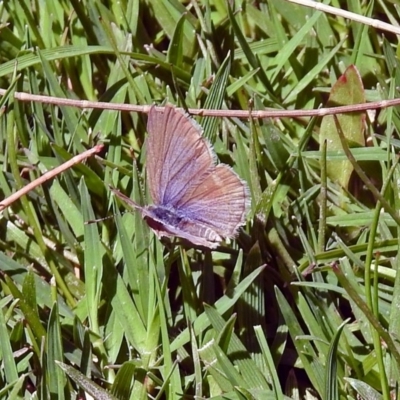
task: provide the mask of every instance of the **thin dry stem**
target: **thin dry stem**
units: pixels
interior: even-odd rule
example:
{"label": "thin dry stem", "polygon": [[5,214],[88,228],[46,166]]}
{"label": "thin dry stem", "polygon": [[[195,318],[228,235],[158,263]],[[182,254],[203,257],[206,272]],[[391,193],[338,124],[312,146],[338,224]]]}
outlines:
{"label": "thin dry stem", "polygon": [[60,174],[75,165],[82,162],[82,161],[91,156],[98,153],[103,149],[104,145],[100,144],[82,153],[75,156],[68,161],[57,167],[45,173],[41,176],[30,183],[7,198],[0,202],[0,211],[4,210],[7,207],[24,195],[38,186]]}
{"label": "thin dry stem", "polygon": [[[400,98],[385,100],[375,102],[365,103],[334,107],[314,109],[312,110],[282,110],[278,109],[258,110],[223,110],[201,109],[188,109],[189,113],[193,115],[221,117],[225,117],[246,119],[251,118],[257,119],[268,118],[283,118],[306,117],[322,117],[328,115],[332,115],[380,109],[400,105]],[[37,95],[21,92],[14,92],[14,98],[18,100],[27,102],[30,101],[63,106],[68,106],[86,109],[101,109],[125,111],[130,112],[149,113],[151,105],[138,105],[98,102],[82,100],[76,100],[47,96]],[[0,95],[4,95],[7,91],[0,88]],[[156,107],[157,110],[163,110],[164,107]]]}

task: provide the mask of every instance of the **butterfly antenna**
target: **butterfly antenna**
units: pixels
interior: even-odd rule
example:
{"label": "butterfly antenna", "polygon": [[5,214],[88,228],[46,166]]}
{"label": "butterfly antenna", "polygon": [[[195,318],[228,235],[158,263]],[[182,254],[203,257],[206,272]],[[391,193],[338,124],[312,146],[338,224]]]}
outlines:
{"label": "butterfly antenna", "polygon": [[[87,225],[104,221],[105,220],[112,219],[110,218],[115,218],[115,214],[105,217],[91,220],[89,220],[84,222],[85,225]],[[127,212],[123,212],[119,215],[122,215],[129,211],[125,211]]]}
{"label": "butterfly antenna", "polygon": [[84,224],[87,225],[95,223],[102,222],[102,221],[110,219],[115,218],[116,215],[122,216],[128,213],[130,214],[134,212],[135,211],[127,210],[126,211],[122,211],[122,212],[118,214],[114,214],[109,216],[96,219],[85,221]]}

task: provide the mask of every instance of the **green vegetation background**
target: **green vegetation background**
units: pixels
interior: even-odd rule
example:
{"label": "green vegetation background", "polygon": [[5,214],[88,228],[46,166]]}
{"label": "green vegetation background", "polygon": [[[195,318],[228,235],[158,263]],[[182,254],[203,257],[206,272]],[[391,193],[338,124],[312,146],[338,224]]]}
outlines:
{"label": "green vegetation background", "polygon": [[[400,118],[395,107],[340,120],[340,129],[329,119],[303,117],[257,121],[221,118],[198,118],[221,161],[231,165],[250,185],[253,209],[239,238],[212,252],[187,248],[176,242],[160,244],[137,213],[119,214],[123,208],[108,190],[109,183],[141,203],[146,201],[142,193],[144,156],[141,149],[146,133],[146,115],[94,110],[14,100],[14,91],[76,99],[143,105],[171,103],[192,108],[229,109],[315,109],[325,104],[347,104],[359,99],[374,101],[396,97],[400,79],[396,34],[280,0],[248,1],[193,0],[51,1],[8,0],[0,3],[0,87],[9,91],[1,98],[0,135],[0,192],[3,199],[47,171],[100,142],[107,144],[104,152],[29,193],[0,214],[0,399],[70,399],[89,394],[98,399],[203,399],[313,399],[399,399],[400,359],[398,340],[400,319],[398,263],[399,233],[399,168],[397,164]],[[335,1],[330,5],[398,25],[398,1]],[[369,181],[362,182],[347,159],[339,133]],[[346,72],[345,78],[345,95],[334,84]],[[113,218],[92,225],[83,222],[115,214]]]}

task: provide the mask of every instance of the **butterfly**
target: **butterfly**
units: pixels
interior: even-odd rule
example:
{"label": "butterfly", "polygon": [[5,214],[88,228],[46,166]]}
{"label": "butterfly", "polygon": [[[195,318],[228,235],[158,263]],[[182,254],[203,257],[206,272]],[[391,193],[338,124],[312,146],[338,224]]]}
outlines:
{"label": "butterfly", "polygon": [[249,186],[227,165],[214,163],[216,158],[208,141],[202,135],[202,129],[194,120],[172,106],[168,105],[162,110],[152,106],[149,113],[147,126],[148,136],[145,141],[146,157],[146,174],[147,184],[153,204],[142,207],[116,189],[110,189],[126,203],[141,212],[143,218],[158,237],[179,237],[197,246],[216,248],[224,238],[233,238],[240,226],[244,225],[250,204]]}

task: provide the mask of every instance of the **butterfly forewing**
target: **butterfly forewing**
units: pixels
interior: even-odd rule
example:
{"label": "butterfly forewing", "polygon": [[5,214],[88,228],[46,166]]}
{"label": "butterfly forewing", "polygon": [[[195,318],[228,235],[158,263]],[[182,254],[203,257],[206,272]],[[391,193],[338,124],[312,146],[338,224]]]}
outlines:
{"label": "butterfly forewing", "polygon": [[212,151],[207,141],[201,137],[201,129],[193,121],[171,106],[166,106],[163,111],[157,111],[155,107],[151,108],[148,121],[148,137],[146,141],[147,161],[147,182],[153,202],[159,205],[174,205],[194,182],[201,180],[203,175],[208,172],[214,163]]}

